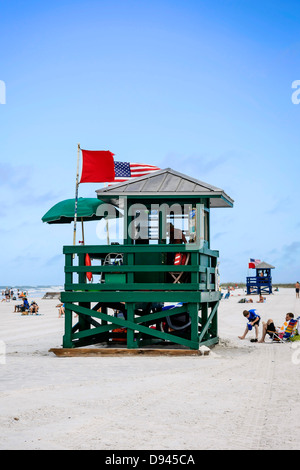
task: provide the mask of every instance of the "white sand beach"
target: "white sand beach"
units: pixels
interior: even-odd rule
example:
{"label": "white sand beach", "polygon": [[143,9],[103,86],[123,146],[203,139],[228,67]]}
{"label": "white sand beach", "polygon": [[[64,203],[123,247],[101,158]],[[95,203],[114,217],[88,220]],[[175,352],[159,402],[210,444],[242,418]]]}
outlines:
{"label": "white sand beach", "polygon": [[237,337],[244,332],[246,321],[242,314],[244,309],[256,308],[264,321],[271,317],[278,326],[282,324],[286,313],[293,312],[296,316],[300,316],[300,300],[296,299],[294,289],[283,288],[268,297],[265,303],[259,305],[257,296],[252,296],[253,304],[239,304],[239,300],[245,296],[242,290],[235,290],[229,299],[220,301],[219,316],[219,329],[220,343],[212,349],[208,356],[169,357],[165,356],[153,357],[140,356],[126,357],[58,357],[48,350],[61,347],[65,319],[58,318],[57,299],[38,300],[41,316],[24,316],[13,312],[16,301],[0,302],[1,335],[0,339],[7,352],[1,356],[0,371],[1,434],[0,449],[36,449],[171,450],[300,449],[300,343],[275,344],[267,343],[261,344],[249,342],[255,333],[250,332],[244,341]]}

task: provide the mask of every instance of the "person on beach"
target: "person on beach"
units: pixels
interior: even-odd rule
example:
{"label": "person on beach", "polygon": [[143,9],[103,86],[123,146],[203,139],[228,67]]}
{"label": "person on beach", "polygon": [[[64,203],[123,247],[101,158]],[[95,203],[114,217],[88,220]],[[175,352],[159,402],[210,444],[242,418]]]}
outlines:
{"label": "person on beach", "polygon": [[266,299],[260,294],[259,297],[259,301],[258,299],[257,303],[264,303]]}
{"label": "person on beach", "polygon": [[186,238],[182,230],[174,227],[174,226],[171,222],[169,231],[170,241],[171,244],[179,244],[183,243],[186,244],[187,242]]}
{"label": "person on beach", "polygon": [[28,301],[26,297],[24,297],[23,302],[23,304],[20,309],[22,313],[22,315],[28,315],[28,313],[30,309],[30,307]]}
{"label": "person on beach", "polygon": [[258,328],[260,320],[260,316],[257,314],[255,309],[250,309],[252,310],[244,310],[243,312],[244,318],[245,316],[248,320],[248,321],[244,334],[238,337],[243,340],[246,336],[248,332],[252,330],[252,329],[254,325],[255,331],[255,339],[251,339],[251,342],[257,342],[258,340]]}
{"label": "person on beach", "polygon": [[25,297],[22,304],[19,304],[15,305],[14,309],[14,313],[17,312],[24,312],[30,308],[27,298]]}
{"label": "person on beach", "polygon": [[56,307],[59,308],[59,312],[58,317],[61,318],[65,313],[65,304],[63,303],[58,304]]}
{"label": "person on beach", "polygon": [[38,304],[34,301],[31,303],[30,310],[30,314],[34,314],[34,312],[37,316],[39,308]]}
{"label": "person on beach", "polygon": [[285,330],[288,325],[290,320],[294,318],[294,314],[292,313],[287,313],[285,319],[284,325],[281,327],[275,327],[275,325],[272,319],[270,319],[266,322],[263,322],[262,330],[262,336],[260,340],[257,342],[262,343],[263,343],[265,339],[267,332],[271,339],[274,339],[274,333],[275,333],[280,336],[284,334]]}
{"label": "person on beach", "polygon": [[295,285],[296,294],[296,298],[299,298],[299,294],[300,286],[299,282],[297,281]]}
{"label": "person on beach", "polygon": [[5,289],[5,297],[6,301],[9,301],[10,299],[10,291],[8,287]]}

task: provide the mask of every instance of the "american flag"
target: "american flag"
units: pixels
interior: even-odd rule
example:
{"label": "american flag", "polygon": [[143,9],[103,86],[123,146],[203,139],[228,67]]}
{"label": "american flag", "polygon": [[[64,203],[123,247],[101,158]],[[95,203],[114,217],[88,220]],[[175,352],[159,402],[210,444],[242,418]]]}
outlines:
{"label": "american flag", "polygon": [[115,161],[114,163],[115,167],[115,178],[114,182],[123,182],[128,180],[132,178],[143,176],[161,169],[157,167],[152,165],[136,163],[123,162],[119,162]]}
{"label": "american flag", "polygon": [[254,259],[250,258],[249,263],[249,268],[255,268],[256,266],[257,265],[262,262],[260,261],[262,260],[256,259]]}

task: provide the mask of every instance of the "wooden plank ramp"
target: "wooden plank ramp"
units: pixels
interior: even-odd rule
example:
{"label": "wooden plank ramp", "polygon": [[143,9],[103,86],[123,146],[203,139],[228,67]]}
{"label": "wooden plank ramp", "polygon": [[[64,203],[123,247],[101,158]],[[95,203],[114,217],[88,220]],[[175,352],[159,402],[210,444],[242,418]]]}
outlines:
{"label": "wooden plank ramp", "polygon": [[61,292],[46,292],[42,298],[43,299],[56,299],[54,298],[60,299]]}
{"label": "wooden plank ramp", "polygon": [[85,357],[100,356],[104,357],[113,356],[136,356],[140,355],[147,356],[208,356],[210,352],[209,348],[202,348],[198,350],[183,349],[145,348],[144,349],[138,348],[131,349],[123,348],[51,348],[48,352],[53,352],[56,356],[61,357]]}

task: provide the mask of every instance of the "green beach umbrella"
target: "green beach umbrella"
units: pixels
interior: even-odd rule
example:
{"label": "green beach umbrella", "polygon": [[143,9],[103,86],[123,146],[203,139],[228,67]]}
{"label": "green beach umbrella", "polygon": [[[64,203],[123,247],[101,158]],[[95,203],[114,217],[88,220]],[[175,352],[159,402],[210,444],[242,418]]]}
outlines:
{"label": "green beach umbrella", "polygon": [[[59,202],[49,209],[42,218],[42,221],[51,224],[61,224],[70,223],[74,221],[75,202],[75,198],[67,199]],[[104,215],[97,215],[97,211],[98,207],[105,203],[97,198],[85,198],[81,197],[78,198],[77,213],[77,218],[82,221],[90,221],[103,219]],[[116,212],[116,217],[121,215],[118,208],[115,207]],[[112,218],[112,216],[105,216],[108,218]]]}
{"label": "green beach umbrella", "polygon": [[[79,197],[77,203],[77,219],[81,221],[82,227],[83,243],[84,241],[83,222],[88,221],[101,220],[105,215],[106,220],[122,216],[122,214],[117,207],[111,206],[112,210],[109,214],[97,215],[97,209],[105,203],[97,198],[87,198]],[[66,224],[74,221],[75,205],[75,198],[74,198],[61,201],[56,204],[46,212],[42,218],[42,221],[49,224]]]}

